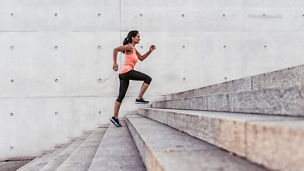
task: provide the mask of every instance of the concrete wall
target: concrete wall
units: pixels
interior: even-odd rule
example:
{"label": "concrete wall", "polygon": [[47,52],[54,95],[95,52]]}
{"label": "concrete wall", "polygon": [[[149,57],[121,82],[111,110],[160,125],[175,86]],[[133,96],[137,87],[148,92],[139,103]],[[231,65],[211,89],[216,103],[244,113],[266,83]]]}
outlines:
{"label": "concrete wall", "polygon": [[[52,149],[57,144],[65,142],[71,138],[80,135],[82,131],[96,128],[98,124],[107,123],[109,118],[113,113],[113,105],[118,93],[119,84],[118,73],[112,70],[112,58],[113,48],[120,45],[127,33],[133,29],[139,30],[141,35],[141,43],[136,47],[143,55],[152,43],[158,47],[146,60],[137,64],[135,69],[150,75],[153,79],[145,97],[152,99],[159,95],[194,88],[296,65],[304,63],[303,53],[304,43],[304,1],[298,0],[263,0],[259,1],[245,0],[156,0],[152,1],[142,0],[42,0],[0,0],[0,114],[0,160],[34,156],[39,154],[44,150]],[[132,81],[120,112],[121,116],[135,109],[134,100],[138,93],[141,83]],[[118,62],[121,68],[123,61],[123,56],[119,55]]]}

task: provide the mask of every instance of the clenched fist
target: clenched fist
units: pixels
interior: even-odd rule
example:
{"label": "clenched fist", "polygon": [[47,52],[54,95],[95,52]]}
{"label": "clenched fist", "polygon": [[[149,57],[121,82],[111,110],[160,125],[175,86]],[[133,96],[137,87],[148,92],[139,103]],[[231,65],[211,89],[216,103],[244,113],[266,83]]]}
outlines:
{"label": "clenched fist", "polygon": [[118,64],[113,64],[113,70],[116,71],[118,70]]}

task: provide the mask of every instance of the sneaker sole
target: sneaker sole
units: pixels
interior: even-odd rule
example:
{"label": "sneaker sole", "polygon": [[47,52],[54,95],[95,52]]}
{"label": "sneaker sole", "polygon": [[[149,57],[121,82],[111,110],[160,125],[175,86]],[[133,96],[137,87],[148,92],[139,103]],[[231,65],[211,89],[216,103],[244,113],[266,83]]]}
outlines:
{"label": "sneaker sole", "polygon": [[111,122],[117,127],[122,127],[120,125],[116,123],[113,119],[110,119]]}
{"label": "sneaker sole", "polygon": [[146,103],[142,102],[135,102],[135,104],[148,104],[149,102]]}

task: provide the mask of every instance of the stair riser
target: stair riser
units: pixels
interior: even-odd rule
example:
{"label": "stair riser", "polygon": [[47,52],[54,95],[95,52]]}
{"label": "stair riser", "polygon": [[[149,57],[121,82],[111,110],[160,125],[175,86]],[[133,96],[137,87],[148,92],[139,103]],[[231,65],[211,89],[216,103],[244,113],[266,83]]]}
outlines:
{"label": "stair riser", "polygon": [[[283,123],[291,122],[291,125],[297,123],[292,117],[288,119],[294,121],[272,121],[276,118],[264,119],[250,118],[240,119],[217,118],[211,115],[213,114],[201,116],[170,112],[158,111],[147,109],[139,110],[139,114],[168,125],[200,139],[249,159],[251,161],[263,165],[269,169],[288,170],[304,170],[304,147],[301,145],[304,141],[304,128],[302,125],[301,129],[296,129],[291,127],[287,127]],[[298,121],[298,124],[304,124],[304,121]],[[272,122],[276,123],[278,124],[273,124]]]}
{"label": "stair riser", "polygon": [[269,88],[287,88],[297,86],[304,85],[304,65],[300,65],[302,66],[298,66],[268,73],[258,75],[239,79],[213,85],[209,86],[182,92],[173,94],[165,95],[165,100],[172,100],[188,98],[192,97],[212,95],[232,93],[249,91],[254,90],[252,91],[259,90]]}
{"label": "stair riser", "polygon": [[297,123],[297,121],[285,121],[286,124],[288,122],[291,127],[286,127],[286,125],[277,125],[270,122],[265,123],[263,122],[251,122],[247,123],[246,131],[247,139],[247,144],[246,151],[247,155],[246,158],[266,166],[275,170],[304,171],[304,149],[303,145],[304,139],[304,128],[300,129],[292,128],[293,125],[298,124],[304,125],[304,122]]}
{"label": "stair riser", "polygon": [[157,159],[153,154],[140,135],[133,126],[127,118],[126,121],[125,119],[128,128],[138,149],[143,162],[146,167],[147,170],[150,171],[148,170],[164,171],[163,167],[160,164]]}
{"label": "stair riser", "polygon": [[223,83],[200,88],[182,92],[174,94],[167,95],[165,96],[165,100],[172,100],[188,98],[194,97],[205,96],[210,95],[227,93],[232,92],[238,92],[247,91],[251,90],[251,79],[250,77],[246,77],[238,80],[235,80]]}
{"label": "stair riser", "polygon": [[182,99],[177,100],[163,101],[153,103],[152,107],[155,108],[180,109],[195,110],[221,111],[232,112],[253,113],[266,114],[290,115],[295,116],[304,116],[304,87],[302,86],[300,87],[294,87],[287,89],[282,90],[278,89],[268,89],[253,91],[236,93],[226,94],[222,94],[216,95]]}
{"label": "stair riser", "polygon": [[294,67],[285,69],[273,72],[252,76],[252,86],[253,90],[258,90],[268,88],[286,88],[296,86],[304,85],[304,65]]}

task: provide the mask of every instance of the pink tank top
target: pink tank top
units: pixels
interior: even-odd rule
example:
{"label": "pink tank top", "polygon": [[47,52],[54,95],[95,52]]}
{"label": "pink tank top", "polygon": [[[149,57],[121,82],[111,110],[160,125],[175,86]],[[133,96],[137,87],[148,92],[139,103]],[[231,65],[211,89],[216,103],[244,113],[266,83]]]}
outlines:
{"label": "pink tank top", "polygon": [[126,54],[125,57],[124,63],[122,67],[122,68],[119,73],[122,74],[127,72],[131,70],[134,70],[135,65],[138,60],[138,57],[136,53],[135,47],[133,45],[133,52],[130,54]]}

